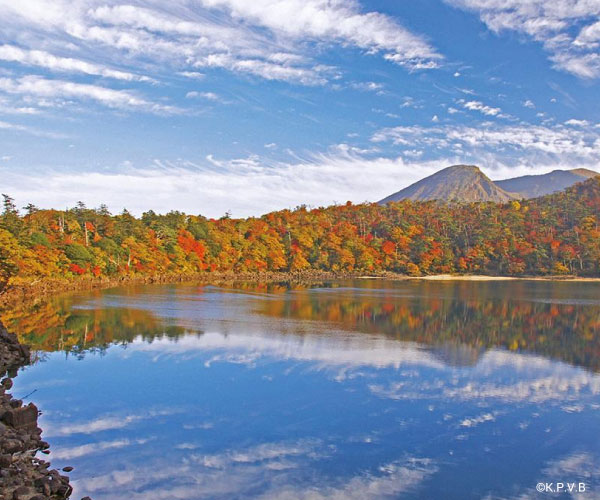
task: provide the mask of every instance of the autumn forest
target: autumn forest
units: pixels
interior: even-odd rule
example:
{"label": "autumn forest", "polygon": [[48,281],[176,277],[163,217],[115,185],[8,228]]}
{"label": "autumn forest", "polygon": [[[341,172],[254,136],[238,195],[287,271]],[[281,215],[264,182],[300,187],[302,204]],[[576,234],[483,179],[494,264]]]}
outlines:
{"label": "autumn forest", "polygon": [[535,199],[500,204],[488,202],[451,204],[403,201],[386,205],[349,203],[325,208],[284,210],[246,219],[223,218],[213,219],[173,211],[162,216],[150,211],[137,218],[127,211],[113,216],[104,205],[93,210],[82,203],[65,211],[39,209],[32,205],[19,209],[10,196],[4,194],[4,208],[0,220],[0,283],[5,284],[57,278],[75,280],[81,277],[147,276],[220,272],[316,271],[376,273],[386,271],[415,276],[444,273],[510,275],[563,275],[600,276],[600,178],[594,178],[559,193]]}

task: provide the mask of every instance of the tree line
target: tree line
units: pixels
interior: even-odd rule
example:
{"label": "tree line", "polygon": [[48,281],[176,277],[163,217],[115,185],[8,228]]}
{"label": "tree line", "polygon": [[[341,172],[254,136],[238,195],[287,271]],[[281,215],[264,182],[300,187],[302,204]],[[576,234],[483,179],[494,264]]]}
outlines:
{"label": "tree line", "polygon": [[443,273],[513,275],[559,275],[600,276],[600,178],[594,178],[561,192],[535,199],[502,204],[489,202],[453,203],[401,201],[385,205],[352,203],[311,209],[302,206],[292,210],[283,210],[256,217],[237,219],[226,216],[216,219],[174,211],[164,214],[149,211],[137,218],[126,210],[113,216],[105,206],[92,209],[82,203],[65,211],[40,209],[30,204],[19,210],[10,196],[4,195],[4,205],[0,221],[0,284],[26,282],[48,278],[76,279],[81,276],[109,277],[222,272],[302,271],[363,272],[372,273],[390,271],[414,276]]}

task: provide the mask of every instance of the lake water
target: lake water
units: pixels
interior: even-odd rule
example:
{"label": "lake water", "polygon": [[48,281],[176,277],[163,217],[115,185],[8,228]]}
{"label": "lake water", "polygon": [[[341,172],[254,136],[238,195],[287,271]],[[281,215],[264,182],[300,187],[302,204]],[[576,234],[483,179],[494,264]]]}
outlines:
{"label": "lake water", "polygon": [[[600,498],[600,283],[513,282],[402,282],[362,280],[293,288],[280,285],[197,286],[163,285],[121,288],[57,298],[34,309],[3,312],[3,322],[37,350],[37,362],[21,370],[12,393],[35,402],[43,412],[39,422],[51,446],[53,467],[75,466],[72,476],[76,499],[88,494],[94,499],[359,499],[402,498],[447,499]],[[537,483],[583,483],[587,492],[558,495],[536,492]]]}

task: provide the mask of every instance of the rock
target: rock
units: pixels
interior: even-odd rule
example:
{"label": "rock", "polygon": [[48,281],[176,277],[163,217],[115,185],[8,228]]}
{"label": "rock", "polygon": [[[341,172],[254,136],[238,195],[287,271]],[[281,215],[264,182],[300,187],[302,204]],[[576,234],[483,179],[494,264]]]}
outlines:
{"label": "rock", "polygon": [[12,461],[12,457],[9,455],[0,455],[0,469],[5,469],[9,467],[11,465]]}
{"label": "rock", "polygon": [[38,408],[32,403],[31,403],[25,407],[17,408],[7,411],[3,416],[3,421],[8,425],[17,429],[26,428],[33,428],[37,427]]}
{"label": "rock", "polygon": [[22,450],[22,442],[16,439],[9,439],[5,441],[4,440],[3,447],[5,452],[10,454],[15,453]]}
{"label": "rock", "polygon": [[30,362],[30,351],[29,346],[23,344],[19,344],[19,350],[22,357],[25,362],[28,363]]}
{"label": "rock", "polygon": [[37,428],[38,409],[32,402],[24,407],[21,400],[15,398],[8,392],[13,386],[13,378],[18,375],[19,368],[30,361],[30,352],[28,348],[20,344],[16,336],[7,332],[0,322],[0,496],[0,500],[46,500],[51,498],[55,500],[68,498],[73,492],[67,476],[61,476],[57,470],[48,470],[50,464],[35,455],[37,449],[49,454],[49,444],[41,439],[41,429]]}
{"label": "rock", "polygon": [[13,500],[23,500],[27,497],[29,496],[30,490],[27,486],[21,486],[14,490],[13,495]]}
{"label": "rock", "polygon": [[47,481],[48,482],[44,482],[42,485],[43,492],[46,497],[50,497],[52,493],[52,491],[49,482]]}
{"label": "rock", "polygon": [[68,498],[72,492],[72,488],[68,483],[62,483],[58,488],[56,492],[57,495],[62,498]]}
{"label": "rock", "polygon": [[62,468],[62,471],[69,473],[69,472],[73,471],[74,468],[71,466],[67,466]]}

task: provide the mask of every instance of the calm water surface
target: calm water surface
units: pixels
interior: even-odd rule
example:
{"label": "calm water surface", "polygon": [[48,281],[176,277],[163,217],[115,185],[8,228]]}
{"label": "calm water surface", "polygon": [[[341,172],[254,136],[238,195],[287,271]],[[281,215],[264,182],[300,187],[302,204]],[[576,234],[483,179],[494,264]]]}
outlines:
{"label": "calm water surface", "polygon": [[51,448],[53,467],[73,465],[74,498],[115,499],[322,499],[419,498],[429,499],[504,498],[557,498],[536,492],[537,482],[583,482],[588,492],[564,497],[600,499],[600,284],[535,282],[394,282],[362,280],[299,288],[251,285],[232,287],[165,285],[124,288],[58,298],[34,309],[3,312],[2,320],[37,350],[37,363],[22,370],[15,380],[14,394],[34,401],[43,412],[40,422]]}

